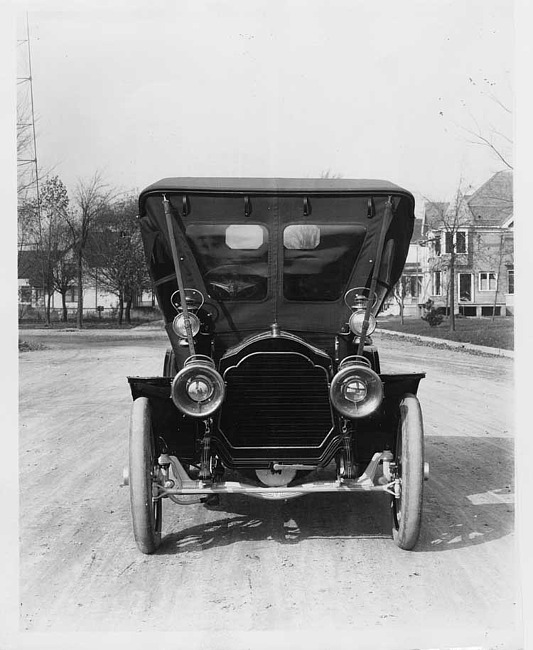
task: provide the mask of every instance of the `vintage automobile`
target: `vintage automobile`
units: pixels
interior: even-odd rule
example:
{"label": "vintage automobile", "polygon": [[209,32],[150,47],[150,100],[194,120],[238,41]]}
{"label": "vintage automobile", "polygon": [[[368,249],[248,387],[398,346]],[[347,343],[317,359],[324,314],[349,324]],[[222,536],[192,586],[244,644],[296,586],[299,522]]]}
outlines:
{"label": "vintage automobile", "polygon": [[286,499],[311,493],[351,493],[380,490],[390,502],[393,538],[402,550],[416,545],[421,523],[423,484],[429,470],[424,462],[422,414],[416,395],[423,372],[381,373],[378,350],[371,339],[378,313],[402,273],[414,224],[414,198],[409,192],[389,182],[374,180],[238,178],[168,178],[155,183],[140,193],[139,218],[147,262],[171,346],[165,356],[162,377],[128,377],[133,399],[130,433],[129,465],[125,470],[125,484],[129,484],[134,535],[140,551],[152,554],[161,543],[163,502],[181,504],[216,501],[220,495],[244,494],[255,497]]}

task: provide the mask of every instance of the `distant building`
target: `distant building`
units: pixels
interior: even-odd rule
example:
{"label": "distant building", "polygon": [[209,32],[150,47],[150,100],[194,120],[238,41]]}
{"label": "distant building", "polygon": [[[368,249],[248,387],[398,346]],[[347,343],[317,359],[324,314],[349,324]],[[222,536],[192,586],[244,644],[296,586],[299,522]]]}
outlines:
{"label": "distant building", "polygon": [[427,268],[427,256],[428,250],[423,241],[423,219],[416,218],[415,221],[410,246],[401,281],[402,285],[404,316],[409,317],[421,316],[422,310],[422,306],[427,300],[427,275],[425,271]]}
{"label": "distant building", "polygon": [[[31,319],[36,318],[43,319],[47,301],[46,289],[43,284],[43,270],[41,266],[39,251],[34,248],[30,247],[18,252],[18,305],[19,319]],[[119,300],[116,295],[104,289],[98,279],[98,269],[91,267],[84,275],[83,298],[84,316],[115,317],[118,309]],[[65,293],[65,305],[69,319],[74,318],[77,311],[79,293],[77,284],[74,280]],[[154,297],[152,291],[143,291],[142,295],[134,296],[133,307],[151,308],[155,306]],[[52,320],[60,320],[63,309],[63,300],[61,295],[58,291],[54,291],[51,297]]]}
{"label": "distant building", "polygon": [[471,195],[460,195],[455,203],[426,202],[422,232],[422,243],[427,246],[427,258],[424,263],[424,278],[422,284],[427,288],[423,298],[430,298],[437,306],[449,311],[449,270],[452,251],[455,251],[455,312],[465,316],[487,316],[512,314],[514,310],[514,228],[513,205],[513,177],[511,171],[503,171],[495,174]]}

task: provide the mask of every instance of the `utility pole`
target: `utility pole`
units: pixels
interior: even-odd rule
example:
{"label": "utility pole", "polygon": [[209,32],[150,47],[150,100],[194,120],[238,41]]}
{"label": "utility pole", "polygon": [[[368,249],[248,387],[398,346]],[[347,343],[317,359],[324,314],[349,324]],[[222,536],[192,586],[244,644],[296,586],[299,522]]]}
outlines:
{"label": "utility pole", "polygon": [[[42,276],[43,303],[46,307],[45,287],[49,287],[48,268],[42,253],[43,237],[43,232],[39,174],[35,120],[35,108],[34,101],[30,34],[28,14],[26,12],[26,37],[17,41],[17,46],[25,49],[23,57],[25,65],[21,75],[17,77],[17,86],[26,92],[18,92],[17,111],[17,165],[19,169],[19,191],[25,194],[34,188],[35,194],[38,230],[39,242],[38,241],[40,263]],[[30,178],[21,182],[20,177],[24,177],[27,167],[33,167],[33,174],[30,170]],[[46,312],[46,319],[49,323],[49,308]],[[30,129],[30,136],[26,134]],[[38,297],[35,303],[39,304]]]}
{"label": "utility pole", "polygon": [[[33,166],[34,179],[28,186],[35,185],[36,198],[39,221],[39,229],[41,229],[40,199],[39,184],[39,175],[36,138],[34,102],[30,35],[28,14],[26,14],[26,39],[18,39],[17,43],[20,47],[26,45],[26,53],[27,69],[25,76],[17,76],[17,85],[23,85],[29,88],[29,122],[19,122],[17,119],[17,134],[23,133],[26,129],[31,129],[31,135],[28,139],[22,136],[22,140],[28,140],[31,146],[22,146],[20,151],[17,145],[17,162],[18,166],[24,166],[29,165]],[[28,117],[25,113],[22,115],[17,115],[18,119],[28,119]]]}

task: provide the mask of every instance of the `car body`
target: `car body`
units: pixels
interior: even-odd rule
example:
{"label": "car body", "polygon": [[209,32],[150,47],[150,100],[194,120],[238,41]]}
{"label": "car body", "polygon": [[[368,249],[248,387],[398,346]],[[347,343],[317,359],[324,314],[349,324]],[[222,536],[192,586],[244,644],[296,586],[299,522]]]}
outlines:
{"label": "car body", "polygon": [[[217,499],[219,495],[239,493],[257,497],[285,499],[314,492],[353,493],[372,490],[381,491],[391,503],[393,536],[400,548],[412,549],[419,535],[422,504],[422,486],[428,470],[424,462],[422,414],[416,395],[423,372],[381,373],[378,350],[371,337],[379,311],[402,274],[415,220],[413,194],[387,181],[334,179],[168,178],[149,186],[139,196],[139,220],[148,266],[171,346],[166,354],[161,377],[128,377],[133,398],[128,475],[135,537],[141,552],[152,553],[160,544],[163,502],[186,503]],[[333,480],[319,480],[320,470],[335,467]]]}

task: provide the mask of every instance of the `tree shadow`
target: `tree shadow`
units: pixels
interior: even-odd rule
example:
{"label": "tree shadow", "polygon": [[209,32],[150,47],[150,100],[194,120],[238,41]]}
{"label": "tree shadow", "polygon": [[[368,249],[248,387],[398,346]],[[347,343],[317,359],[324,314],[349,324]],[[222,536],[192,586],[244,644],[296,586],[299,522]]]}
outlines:
{"label": "tree shadow", "polygon": [[[512,533],[514,524],[514,506],[512,500],[513,472],[513,441],[507,438],[426,436],[426,458],[431,468],[429,481],[425,483],[424,511],[422,530],[415,552],[440,552],[485,543]],[[242,495],[222,495],[219,506],[209,507],[209,521],[169,533],[164,538],[158,554],[170,554],[199,551],[246,541],[272,541],[282,544],[296,544],[306,539],[391,539],[390,499],[387,494],[374,492],[354,494],[309,494],[294,499],[275,501],[253,498]],[[325,473],[330,479],[335,471],[329,467]],[[169,525],[172,530],[173,518],[170,514]],[[173,505],[167,507],[169,515]]]}

